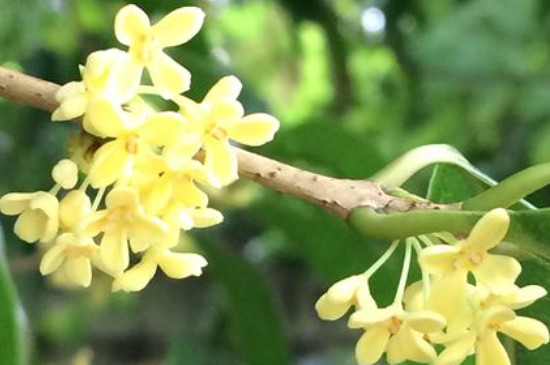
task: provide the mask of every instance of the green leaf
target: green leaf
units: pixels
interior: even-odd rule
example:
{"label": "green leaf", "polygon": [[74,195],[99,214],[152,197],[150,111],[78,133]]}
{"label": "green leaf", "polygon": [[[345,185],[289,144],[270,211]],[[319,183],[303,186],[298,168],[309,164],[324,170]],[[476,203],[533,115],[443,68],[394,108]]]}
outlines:
{"label": "green leaf", "polygon": [[426,167],[436,164],[448,164],[457,166],[467,172],[478,180],[483,182],[488,185],[494,185],[495,181],[483,173],[469,162],[460,152],[450,145],[439,144],[437,145],[426,145],[415,148],[409,151],[397,159],[382,170],[377,173],[371,178],[379,183],[386,188],[395,188],[400,186],[416,173]]}
{"label": "green leaf", "polygon": [[201,246],[209,263],[209,268],[222,288],[227,297],[227,305],[236,347],[247,364],[254,365],[291,365],[291,360],[288,345],[281,326],[281,319],[278,313],[271,293],[262,272],[239,256],[226,251],[214,243],[202,241]]}
{"label": "green leaf", "polygon": [[1,363],[7,365],[20,365],[23,361],[22,326],[21,320],[22,318],[22,310],[19,305],[12,281],[8,271],[3,248],[3,238],[0,238],[0,355]]}
{"label": "green leaf", "polygon": [[433,202],[440,203],[451,203],[460,202],[480,193],[486,189],[486,184],[474,178],[465,171],[455,166],[447,165],[437,165],[433,171],[428,190],[427,199]]}

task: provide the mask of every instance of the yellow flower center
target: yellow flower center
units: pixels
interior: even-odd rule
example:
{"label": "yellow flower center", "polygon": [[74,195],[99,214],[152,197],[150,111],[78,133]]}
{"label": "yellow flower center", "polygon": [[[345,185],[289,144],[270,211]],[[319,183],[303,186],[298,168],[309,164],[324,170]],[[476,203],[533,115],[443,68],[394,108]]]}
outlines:
{"label": "yellow flower center", "polygon": [[222,141],[226,139],[227,139],[228,135],[227,131],[223,128],[215,125],[216,124],[212,124],[211,126],[207,128],[206,132],[216,139]]}
{"label": "yellow flower center", "polygon": [[126,150],[129,154],[137,154],[139,145],[139,137],[134,134],[129,136],[128,135],[125,146]]}
{"label": "yellow flower center", "polygon": [[69,245],[65,250],[64,255],[67,257],[79,257],[83,256],[85,257],[92,258],[95,254],[98,248],[92,245]]}
{"label": "yellow flower center", "polygon": [[388,326],[390,333],[395,335],[396,334],[399,332],[400,327],[402,323],[401,319],[397,318],[396,316],[392,316],[388,321]]}
{"label": "yellow flower center", "polygon": [[130,53],[139,63],[146,65],[151,62],[155,55],[160,50],[156,42],[154,37],[150,34],[143,34],[133,46]]}

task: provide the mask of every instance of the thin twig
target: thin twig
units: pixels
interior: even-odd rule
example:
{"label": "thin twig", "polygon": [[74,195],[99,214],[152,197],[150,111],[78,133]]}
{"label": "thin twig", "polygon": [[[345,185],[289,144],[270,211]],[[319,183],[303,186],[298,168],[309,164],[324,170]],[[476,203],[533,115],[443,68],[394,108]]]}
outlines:
{"label": "thin twig", "polygon": [[[386,193],[381,186],[374,182],[366,180],[337,179],[303,170],[238,148],[233,148],[237,154],[239,163],[239,174],[243,177],[251,179],[282,194],[293,196],[318,205],[342,218],[346,218],[352,209],[362,206],[367,206],[379,212],[403,212],[420,209],[457,209],[457,205],[434,204],[427,202],[419,202],[392,196]],[[60,86],[56,84],[1,67],[0,68],[0,96],[17,103],[28,105],[51,112],[58,106],[55,95]]]}

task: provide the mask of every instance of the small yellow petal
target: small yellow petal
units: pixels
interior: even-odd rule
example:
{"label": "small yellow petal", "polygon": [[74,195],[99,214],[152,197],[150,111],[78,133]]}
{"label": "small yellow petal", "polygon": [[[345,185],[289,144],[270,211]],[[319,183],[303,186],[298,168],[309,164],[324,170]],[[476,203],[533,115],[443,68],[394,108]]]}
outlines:
{"label": "small yellow petal", "polygon": [[500,255],[487,254],[481,263],[472,270],[477,282],[496,294],[505,294],[514,291],[515,287],[514,283],[521,271],[521,266],[517,260],[511,257]]}
{"label": "small yellow petal", "polygon": [[129,173],[131,166],[131,159],[126,149],[124,140],[117,139],[106,143],[98,149],[94,155],[93,161],[90,167],[88,176],[94,188],[98,188],[105,187],[112,184],[121,177]]}
{"label": "small yellow petal", "polygon": [[26,242],[31,243],[38,241],[43,236],[47,222],[48,218],[44,213],[38,210],[25,210],[18,218],[14,226],[14,233],[21,239]]}
{"label": "small yellow petal", "polygon": [[435,365],[460,365],[468,356],[472,351],[474,347],[476,336],[475,332],[469,332],[456,341],[449,344],[446,347],[439,355],[439,356],[435,362]]}
{"label": "small yellow petal", "polygon": [[77,190],[72,190],[60,201],[59,210],[60,222],[65,229],[71,228],[76,226],[78,222],[91,213],[91,202],[89,197],[83,191]]}
{"label": "small yellow petal", "polygon": [[362,365],[369,365],[377,363],[385,352],[390,334],[387,328],[381,326],[377,326],[368,330],[360,338],[356,346],[355,353],[357,362]]}
{"label": "small yellow petal", "polygon": [[112,102],[103,97],[98,97],[89,102],[86,114],[83,121],[83,128],[89,133],[103,138],[108,137],[117,137],[122,134],[130,128],[130,125],[121,107],[112,103]]}
{"label": "small yellow petal", "polygon": [[134,188],[126,186],[117,187],[110,191],[106,198],[105,202],[108,209],[123,208],[133,210],[137,210],[139,206],[139,199],[137,191]]}
{"label": "small yellow petal", "polygon": [[223,221],[223,215],[218,211],[214,209],[210,208],[200,208],[196,209],[192,209],[190,213],[193,221],[193,226],[197,228],[201,228],[210,227],[218,224]]}
{"label": "small yellow petal", "polygon": [[92,213],[86,216],[79,225],[78,229],[81,234],[87,237],[94,237],[96,236],[105,229],[108,222],[108,210],[100,210]]}
{"label": "small yellow petal", "polygon": [[169,278],[180,279],[192,276],[200,276],[202,273],[202,268],[208,265],[205,258],[199,254],[189,253],[176,253],[169,251],[167,251],[159,258],[158,263],[162,270]]}
{"label": "small yellow petal", "polygon": [[61,265],[65,259],[65,257],[63,254],[67,246],[64,244],[57,243],[49,249],[44,255],[41,260],[40,265],[40,273],[43,275],[48,275],[52,273],[58,269]]}
{"label": "small yellow petal", "polygon": [[153,214],[158,214],[161,210],[165,209],[169,202],[172,196],[174,187],[172,180],[166,175],[163,175],[155,181],[150,189],[146,195],[143,202],[145,208],[148,213]]}
{"label": "small yellow petal", "polygon": [[467,271],[463,270],[456,270],[455,272],[447,274],[438,279],[432,281],[428,304],[428,308],[444,316],[447,320],[447,332],[450,334],[459,333],[470,326],[472,319],[473,313],[467,297]]}
{"label": "small yellow petal", "polygon": [[506,351],[504,347],[499,340],[495,332],[491,331],[485,335],[477,341],[476,350],[476,365],[511,365],[510,360]]}
{"label": "small yellow petal", "polygon": [[109,272],[115,275],[125,270],[129,264],[129,253],[126,232],[120,229],[108,232],[105,232],[101,241],[100,250],[100,257],[103,264]]}
{"label": "small yellow petal", "polygon": [[332,285],[327,291],[327,295],[330,301],[337,303],[347,303],[353,301],[353,300],[360,285],[368,285],[364,277],[360,275],[354,275],[341,280]]}
{"label": "small yellow petal", "polygon": [[242,84],[237,77],[233,76],[227,76],[222,78],[212,87],[203,100],[203,103],[214,103],[231,102],[235,101],[238,97],[240,93],[242,88]]}
{"label": "small yellow petal", "polygon": [[547,295],[547,292],[545,288],[537,285],[529,285],[524,287],[517,289],[506,295],[501,298],[503,304],[515,310],[527,307],[533,303],[537,300]]}
{"label": "small yellow petal", "polygon": [[64,85],[57,91],[55,95],[55,99],[61,104],[68,99],[80,94],[84,94],[86,90],[85,86],[83,82],[77,82],[73,81],[68,83]]}
{"label": "small yellow petal", "polygon": [[212,138],[205,140],[205,148],[206,152],[205,161],[205,166],[211,175],[213,180],[217,181],[222,186],[227,185],[234,181],[238,178],[237,169],[237,159],[228,142],[226,141],[220,141]]}
{"label": "small yellow petal", "polygon": [[89,287],[92,279],[92,269],[90,259],[84,256],[78,256],[76,257],[68,257],[65,262],[63,268],[66,274],[66,276],[74,286]]}
{"label": "small yellow petal", "polygon": [[407,315],[406,320],[407,325],[416,331],[425,334],[440,331],[445,327],[446,321],[444,317],[437,313],[432,311],[417,311]]}
{"label": "small yellow petal", "polygon": [[549,331],[545,324],[537,320],[526,317],[519,316],[509,321],[501,324],[499,331],[521,343],[530,350],[533,350],[549,342]]}
{"label": "small yellow petal", "polygon": [[494,247],[503,240],[507,232],[510,222],[509,216],[506,210],[501,208],[497,208],[490,211],[483,216],[475,225],[465,242],[465,246],[471,247],[480,251],[487,251]]}
{"label": "small yellow petal", "polygon": [[479,328],[486,329],[490,329],[494,327],[498,327],[504,323],[513,320],[516,316],[514,311],[507,307],[500,305],[495,305],[490,307],[479,315],[476,321]]}
{"label": "small yellow petal", "polygon": [[392,305],[387,307],[378,309],[366,309],[357,311],[350,316],[348,323],[348,328],[370,328],[384,323],[393,317],[399,318],[403,313],[402,309],[396,305]]}
{"label": "small yellow petal", "polygon": [[420,265],[431,274],[440,275],[447,272],[451,272],[455,270],[454,262],[459,256],[460,250],[458,247],[449,245],[437,244],[439,245],[430,246],[423,249],[420,254],[419,259]]}
{"label": "small yellow petal", "polygon": [[259,113],[246,116],[238,121],[231,124],[227,127],[229,138],[244,145],[257,146],[264,144],[272,140],[279,127],[279,121],[271,115],[260,113]]}
{"label": "small yellow petal", "polygon": [[161,48],[175,46],[185,43],[195,36],[200,30],[203,24],[205,15],[201,9],[196,7],[182,7],[171,12],[164,17],[152,27],[152,33]]}
{"label": "small yellow petal", "polygon": [[[37,239],[43,242],[47,242],[55,238],[57,234],[59,225],[59,203],[56,197],[50,193],[40,192],[30,201],[28,209],[22,213],[16,223],[16,233],[21,234],[21,238],[30,243]],[[33,241],[29,241],[29,239],[34,239]]]}
{"label": "small yellow petal", "polygon": [[34,192],[32,193],[10,193],[5,195],[0,198],[0,210],[3,214],[10,215],[17,215],[22,213],[29,205],[31,200],[41,193],[39,192]]}
{"label": "small yellow petal", "polygon": [[135,5],[131,4],[125,6],[121,9],[120,9],[115,18],[115,34],[117,39],[124,45],[130,45],[139,40],[139,38],[147,33],[150,27],[149,18],[145,12]]}
{"label": "small yellow petal", "polygon": [[53,113],[51,119],[53,121],[60,121],[71,120],[77,118],[81,116],[86,112],[88,105],[89,99],[87,95],[82,93],[70,97],[61,102],[59,106]]}
{"label": "small yellow petal", "polygon": [[241,119],[244,115],[244,108],[240,102],[236,101],[229,102],[223,102],[217,103],[212,105],[207,117],[217,125],[226,128],[237,121]]}
{"label": "small yellow petal", "polygon": [[166,160],[166,162],[170,169],[176,171],[182,169],[199,151],[202,146],[202,142],[199,135],[188,135],[183,138],[178,139],[176,142],[166,147],[164,152]]}
{"label": "small yellow petal", "polygon": [[347,313],[351,306],[351,302],[337,302],[331,301],[325,292],[316,302],[315,307],[317,314],[321,319],[333,321],[339,319]]}
{"label": "small yellow petal", "polygon": [[168,98],[172,95],[177,95],[189,89],[191,81],[191,75],[189,71],[163,52],[159,51],[155,56],[153,60],[148,64],[147,68],[151,77],[154,86],[159,88],[162,96]]}
{"label": "small yellow petal", "polygon": [[142,290],[150,281],[154,277],[157,266],[154,260],[150,256],[146,254],[142,259],[140,263],[137,264],[114,280],[113,285],[113,291],[122,290],[128,292],[133,292]]}
{"label": "small yellow petal", "polygon": [[134,220],[128,226],[129,237],[152,243],[162,244],[168,237],[169,228],[165,222],[157,217],[143,214],[135,216]]}
{"label": "small yellow petal", "polygon": [[[429,363],[434,360],[438,355],[432,345],[425,340],[422,333],[414,331],[408,325],[403,325],[397,335],[401,354],[401,358],[411,360],[420,363]],[[393,364],[397,362],[389,362]]]}
{"label": "small yellow petal", "polygon": [[182,115],[178,113],[169,111],[165,112],[156,113],[150,116],[145,124],[139,128],[139,135],[150,144],[157,146],[164,146],[173,142],[185,128],[187,124]]}
{"label": "small yellow petal", "polygon": [[208,195],[201,190],[194,182],[188,182],[186,183],[181,183],[177,188],[175,199],[183,204],[188,207],[205,207],[208,203]]}

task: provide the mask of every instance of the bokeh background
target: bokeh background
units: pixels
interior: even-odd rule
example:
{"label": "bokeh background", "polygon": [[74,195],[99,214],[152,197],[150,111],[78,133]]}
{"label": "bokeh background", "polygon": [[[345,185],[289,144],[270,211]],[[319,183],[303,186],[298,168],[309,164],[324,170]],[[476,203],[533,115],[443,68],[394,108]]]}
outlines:
{"label": "bokeh background", "polygon": [[[236,74],[245,84],[241,99],[248,112],[267,111],[281,119],[281,129],[275,141],[254,151],[300,167],[340,177],[365,178],[410,148],[429,143],[451,143],[482,170],[499,179],[522,168],[550,160],[550,2],[543,0],[222,0],[185,1],[134,1],[155,19],[182,5],[199,5],[208,14],[202,32],[186,45],[167,51],[193,72],[192,97],[199,98],[223,75]],[[360,332],[347,330],[344,320],[331,324],[318,320],[313,307],[318,297],[334,281],[366,269],[388,244],[368,241],[349,231],[345,223],[317,208],[278,194],[248,181],[240,181],[222,192],[212,192],[213,205],[224,212],[226,222],[217,228],[191,232],[180,245],[202,251],[211,262],[203,277],[177,281],[158,275],[144,291],[136,294],[111,293],[109,280],[97,274],[90,290],[62,291],[38,273],[39,256],[35,246],[23,244],[12,234],[13,219],[1,217],[9,268],[24,316],[29,364],[304,365],[354,364],[353,349]],[[0,0],[0,64],[58,83],[79,79],[78,67],[92,51],[118,46],[112,31],[113,16],[126,2],[101,0]],[[77,128],[67,123],[50,124],[46,113],[0,100],[0,193],[50,189],[50,169],[66,152],[68,135]],[[372,281],[373,291],[382,304],[392,300],[402,259],[397,254]],[[425,194],[430,171],[422,173],[407,186],[418,194]],[[518,364],[543,364],[549,350],[541,349]],[[550,318],[548,300],[535,308],[539,317]],[[543,192],[532,198],[536,204],[547,205],[548,195]]]}

